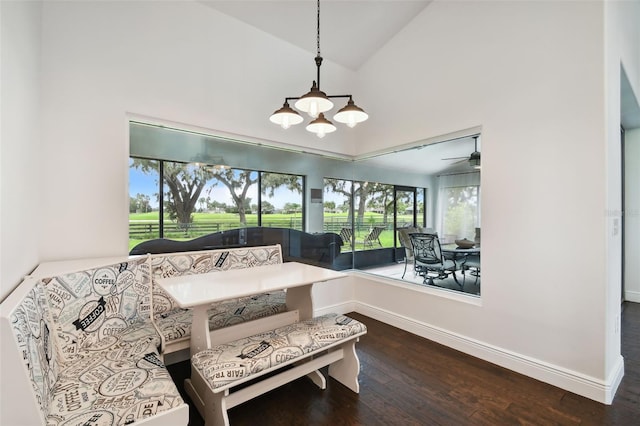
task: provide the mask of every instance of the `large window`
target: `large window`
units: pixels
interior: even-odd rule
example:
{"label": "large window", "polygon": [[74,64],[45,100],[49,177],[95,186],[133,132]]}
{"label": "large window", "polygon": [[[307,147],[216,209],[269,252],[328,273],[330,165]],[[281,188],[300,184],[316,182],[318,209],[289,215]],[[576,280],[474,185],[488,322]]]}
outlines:
{"label": "large window", "polygon": [[479,172],[444,176],[440,177],[438,202],[439,206],[439,227],[441,234],[441,240],[442,244],[452,243],[457,239],[465,239],[474,240],[476,233],[476,228],[480,228],[480,195]]}
{"label": "large window", "polygon": [[416,201],[416,194],[424,194],[424,189],[420,189],[405,187],[398,189],[392,185],[373,182],[344,180],[331,178],[325,178],[324,185],[325,198],[324,219],[324,231],[340,233],[344,241],[346,250],[366,250],[397,247],[398,243],[394,238],[395,228],[409,226],[414,223],[414,217],[422,215],[418,222],[424,221],[424,201],[420,206]]}
{"label": "large window", "polygon": [[214,232],[250,226],[265,226],[290,228],[304,230],[303,209],[304,178],[300,176],[230,168],[219,165],[165,161],[130,157],[130,211],[129,230],[130,248],[143,241],[156,238],[168,238],[176,240],[187,240]]}
{"label": "large window", "polygon": [[[315,154],[199,132],[143,123],[130,122],[130,247],[142,241],[161,237],[186,240],[214,232],[250,226],[288,228],[303,231],[307,228],[341,235],[344,243],[332,262],[334,268],[352,268],[425,286],[424,278],[416,273],[404,232],[416,226],[423,232],[437,232],[443,244],[462,238],[473,240],[480,225],[480,178],[468,160],[478,147],[474,136],[430,139],[403,149],[353,159]],[[480,283],[457,284],[453,279],[437,280],[437,286],[479,295]],[[304,199],[316,188],[324,188],[323,206]],[[455,244],[448,244],[445,250],[455,249]],[[456,272],[462,278],[463,264]],[[214,167],[227,163],[231,168]]]}

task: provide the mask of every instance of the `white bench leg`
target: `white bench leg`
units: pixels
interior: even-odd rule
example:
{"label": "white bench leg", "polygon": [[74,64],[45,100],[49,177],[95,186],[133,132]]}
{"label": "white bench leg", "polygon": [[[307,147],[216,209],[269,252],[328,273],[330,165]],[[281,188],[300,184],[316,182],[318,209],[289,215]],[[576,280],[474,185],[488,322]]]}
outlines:
{"label": "white bench leg", "polygon": [[205,426],[229,426],[229,419],[228,421],[226,398],[229,394],[228,390],[222,393],[215,394],[209,390],[208,386],[205,381],[201,378],[199,374],[192,369],[192,379],[186,379],[184,384],[185,390],[200,415],[205,421]]}
{"label": "white bench leg", "polygon": [[310,378],[313,383],[319,388],[323,390],[326,389],[326,379],[322,373],[318,370],[316,370],[306,375],[309,379]]}
{"label": "white bench leg", "polygon": [[351,341],[341,346],[343,350],[344,354],[342,359],[329,365],[329,375],[337,380],[354,392],[359,394],[359,386],[358,377],[360,369],[360,364],[356,353],[355,344],[357,339]]}
{"label": "white bench leg", "polygon": [[205,426],[229,426],[226,403],[226,398],[229,394],[228,390],[223,393],[208,393],[205,405]]}

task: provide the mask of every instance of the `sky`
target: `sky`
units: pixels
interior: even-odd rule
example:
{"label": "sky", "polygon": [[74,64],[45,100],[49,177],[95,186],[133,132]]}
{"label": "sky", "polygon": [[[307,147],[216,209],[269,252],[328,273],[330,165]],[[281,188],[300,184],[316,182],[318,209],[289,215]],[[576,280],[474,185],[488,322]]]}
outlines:
{"label": "sky", "polygon": [[[155,175],[148,175],[135,168],[129,168],[129,193],[130,197],[135,197],[138,193],[150,196],[150,203],[152,208],[158,208],[158,202],[155,194],[158,192],[157,179]],[[301,195],[290,191],[283,187],[275,190],[273,200],[263,195],[262,199],[270,202],[276,209],[281,208],[287,203],[296,203],[301,204]],[[219,183],[212,188],[210,194],[206,194],[206,188],[201,195],[204,197],[209,197],[213,200],[217,200],[233,206],[233,202],[228,189],[223,185]],[[343,196],[337,196],[324,193],[324,201],[335,201],[337,206],[343,203]],[[250,195],[253,205],[257,200],[257,192],[250,189]]]}

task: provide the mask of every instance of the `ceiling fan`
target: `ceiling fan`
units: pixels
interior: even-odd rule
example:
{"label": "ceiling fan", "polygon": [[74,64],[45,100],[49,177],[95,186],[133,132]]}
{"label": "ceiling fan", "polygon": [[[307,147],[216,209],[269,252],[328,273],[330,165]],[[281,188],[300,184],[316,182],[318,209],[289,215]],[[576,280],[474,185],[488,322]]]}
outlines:
{"label": "ceiling fan", "polygon": [[460,160],[453,163],[454,164],[458,164],[463,162],[468,161],[471,167],[475,169],[480,169],[481,163],[481,155],[477,148],[477,143],[478,135],[473,136],[474,140],[474,150],[469,157],[456,157],[442,158],[442,160]]}

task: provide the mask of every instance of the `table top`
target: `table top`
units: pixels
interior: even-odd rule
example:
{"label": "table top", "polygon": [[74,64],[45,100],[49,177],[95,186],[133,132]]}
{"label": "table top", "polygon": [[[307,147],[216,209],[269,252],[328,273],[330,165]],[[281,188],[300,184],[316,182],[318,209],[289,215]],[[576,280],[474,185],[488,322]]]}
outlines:
{"label": "table top", "polygon": [[466,248],[468,249],[462,248],[460,248],[454,245],[449,245],[451,246],[442,246],[441,249],[442,252],[457,253],[467,253],[471,254],[476,253],[480,253],[480,247]]}
{"label": "table top", "polygon": [[247,268],[157,279],[157,283],[176,300],[179,306],[183,308],[188,308],[220,301],[262,293],[286,289],[339,278],[348,276],[345,273],[297,262],[289,262],[280,264],[259,266]]}

